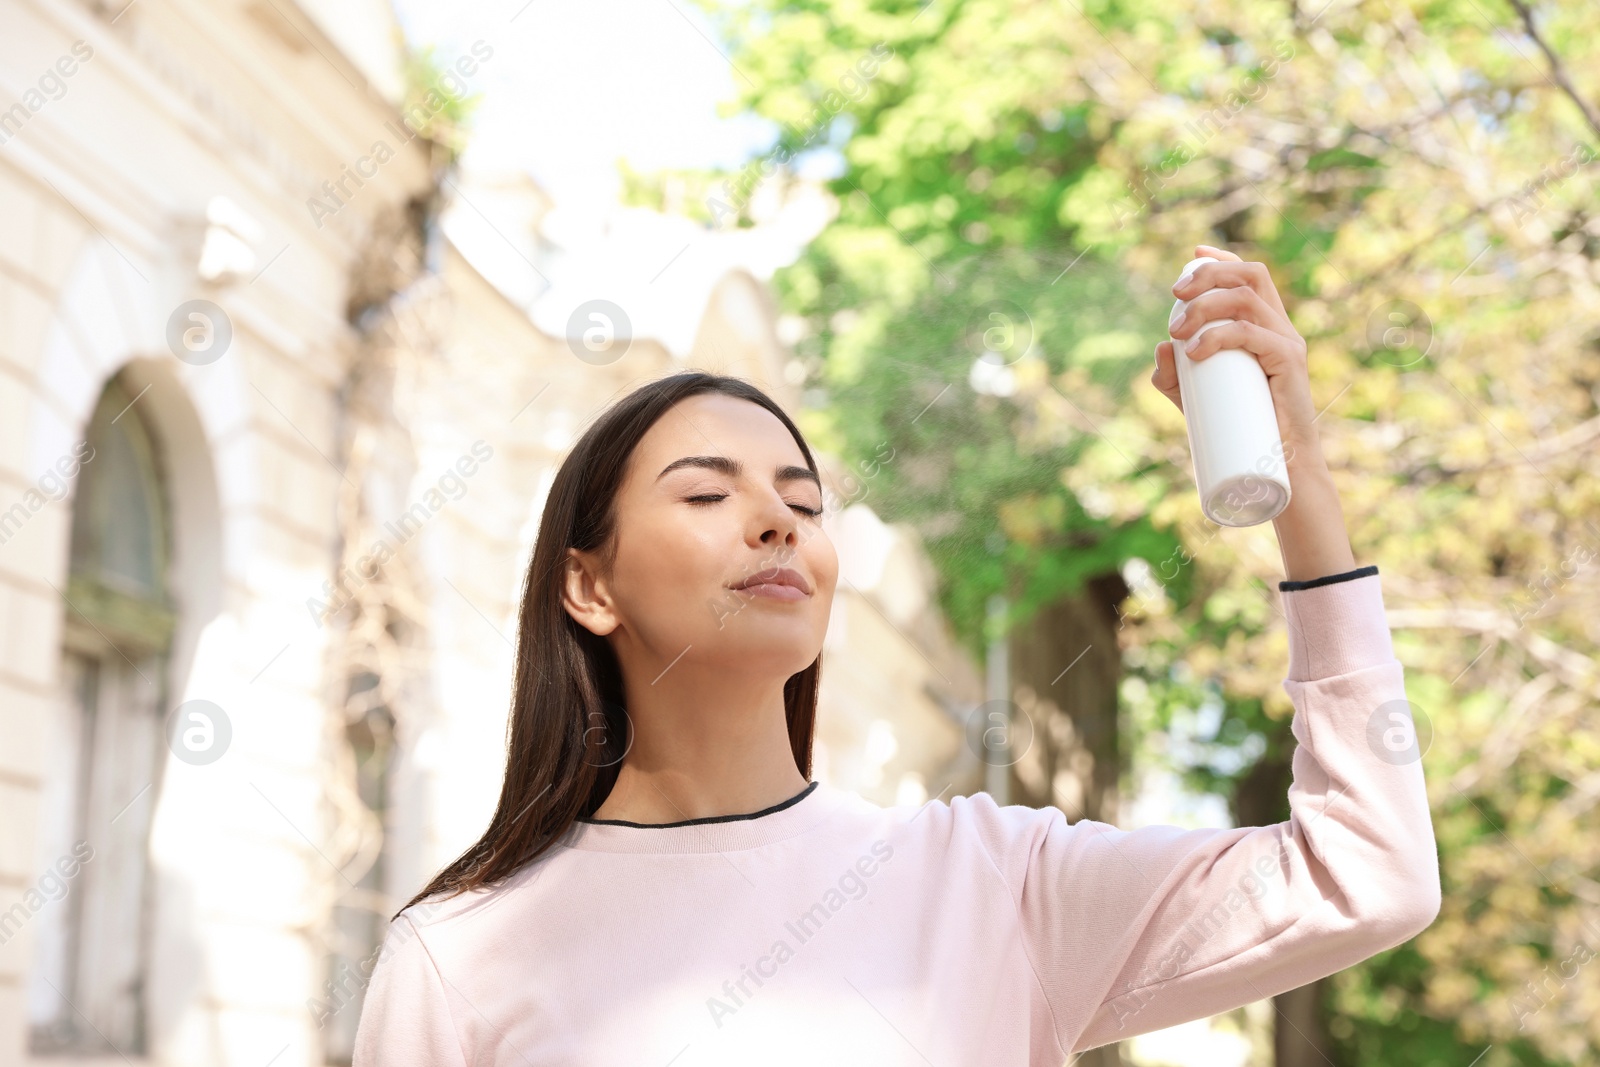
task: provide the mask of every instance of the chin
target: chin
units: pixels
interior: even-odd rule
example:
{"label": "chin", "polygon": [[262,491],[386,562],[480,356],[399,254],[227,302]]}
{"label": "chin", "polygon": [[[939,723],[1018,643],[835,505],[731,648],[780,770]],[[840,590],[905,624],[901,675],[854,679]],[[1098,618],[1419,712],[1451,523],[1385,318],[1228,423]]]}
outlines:
{"label": "chin", "polygon": [[807,632],[802,638],[797,635],[794,639],[783,640],[774,635],[768,640],[744,640],[720,645],[714,655],[716,664],[730,671],[767,674],[784,679],[803,670],[816,660],[822,645],[820,636]]}

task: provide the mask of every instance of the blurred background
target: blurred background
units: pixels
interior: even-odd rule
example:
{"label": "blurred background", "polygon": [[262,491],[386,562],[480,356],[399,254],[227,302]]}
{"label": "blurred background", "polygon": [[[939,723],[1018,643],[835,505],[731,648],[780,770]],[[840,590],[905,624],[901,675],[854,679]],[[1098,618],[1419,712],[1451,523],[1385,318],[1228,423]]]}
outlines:
{"label": "blurred background", "polygon": [[687,367],[748,376],[792,411],[820,453],[842,577],[825,650],[816,776],[889,805],[978,792],[1123,825],[1247,826],[1286,819],[1291,752],[1280,560],[1271,527],[1220,528],[1200,515],[1182,415],[1148,383],[1178,270],[1202,241],[1268,264],[1309,350],[1319,426],[1361,564],[1377,563],[1424,753],[1445,881],[1443,913],[1419,938],[1300,991],[1081,1056],[1082,1065],[1503,1067],[1600,1063],[1600,727],[1600,582],[1600,8],[1587,0],[812,0],[445,3],[439,0],[0,0],[0,1064],[345,1065],[387,917],[483,830],[499,788],[518,588],[554,468],[591,417],[638,382]]}

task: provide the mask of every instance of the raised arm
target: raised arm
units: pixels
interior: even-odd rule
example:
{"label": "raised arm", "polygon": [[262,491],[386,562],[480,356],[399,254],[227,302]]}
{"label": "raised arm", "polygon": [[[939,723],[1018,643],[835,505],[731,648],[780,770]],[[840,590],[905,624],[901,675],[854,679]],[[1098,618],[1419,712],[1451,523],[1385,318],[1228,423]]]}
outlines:
{"label": "raised arm", "polygon": [[1293,759],[1288,821],[1266,827],[1194,830],[1158,826],[1126,831],[1088,820],[1069,825],[1060,810],[996,805],[986,794],[951,800],[980,836],[1014,896],[1023,938],[1064,1050],[1075,1052],[1257,1001],[1331,974],[1418,934],[1436,917],[1440,902],[1439,873],[1420,760],[1402,744],[1409,718],[1400,663],[1394,659],[1377,575],[1374,568],[1329,584],[1284,583],[1291,660],[1284,686],[1295,706],[1291,729],[1298,743]]}

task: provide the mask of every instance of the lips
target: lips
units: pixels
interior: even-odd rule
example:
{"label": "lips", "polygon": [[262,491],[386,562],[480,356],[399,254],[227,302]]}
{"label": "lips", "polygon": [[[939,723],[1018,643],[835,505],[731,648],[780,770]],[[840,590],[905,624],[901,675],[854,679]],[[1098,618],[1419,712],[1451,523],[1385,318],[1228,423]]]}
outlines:
{"label": "lips", "polygon": [[780,585],[793,587],[806,594],[811,594],[811,587],[802,574],[790,568],[784,567],[761,571],[750,575],[729,587],[735,589],[746,589],[760,585]]}

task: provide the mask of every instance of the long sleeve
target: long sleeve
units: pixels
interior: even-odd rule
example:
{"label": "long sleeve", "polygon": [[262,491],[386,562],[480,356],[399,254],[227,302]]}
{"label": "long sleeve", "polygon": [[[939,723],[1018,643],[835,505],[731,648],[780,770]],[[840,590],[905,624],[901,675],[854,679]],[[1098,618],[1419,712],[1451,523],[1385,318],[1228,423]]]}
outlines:
{"label": "long sleeve", "polygon": [[1426,928],[1440,909],[1440,881],[1419,753],[1405,744],[1410,717],[1400,664],[1394,657],[1376,572],[1283,593],[1291,654],[1284,686],[1295,707],[1291,727],[1295,738],[1288,820],[1272,826],[1192,830],[1159,825],[1126,832],[1088,819],[1069,825],[1060,810],[997,805],[985,794],[957,799],[1012,893],[1023,942],[1063,1050],[1075,1052],[1230,1009],[1309,983],[1402,942]]}
{"label": "long sleeve", "polygon": [[352,1067],[451,1067],[465,1063],[441,976],[409,915],[402,914],[391,922],[365,995],[352,1058]]}

